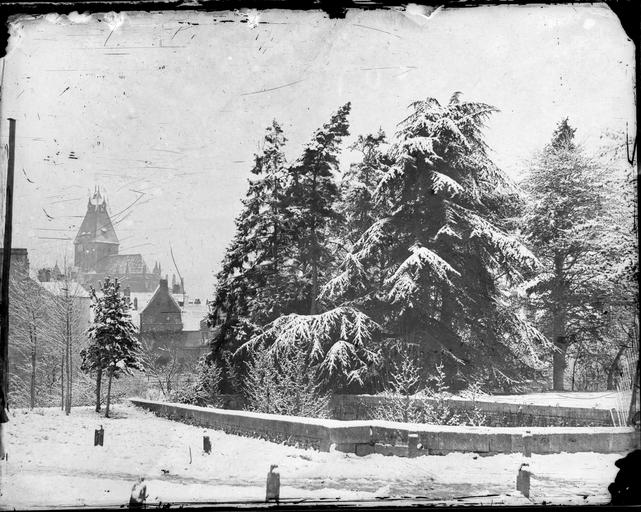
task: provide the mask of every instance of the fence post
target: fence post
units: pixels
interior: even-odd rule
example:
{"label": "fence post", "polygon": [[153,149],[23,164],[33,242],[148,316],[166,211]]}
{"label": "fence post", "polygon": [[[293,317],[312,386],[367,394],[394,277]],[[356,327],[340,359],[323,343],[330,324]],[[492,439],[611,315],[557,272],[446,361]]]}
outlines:
{"label": "fence post", "polygon": [[520,466],[517,476],[516,483],[516,489],[523,494],[524,497],[529,498],[530,496],[530,486],[531,474],[529,466],[526,462]]}
{"label": "fence post", "polygon": [[531,432],[528,429],[522,437],[523,445],[523,453],[524,457],[530,458],[532,455],[532,442],[533,440]]}
{"label": "fence post", "polygon": [[279,467],[273,463],[270,467],[269,473],[267,474],[266,489],[266,503],[273,499],[277,504],[279,503],[280,483],[280,473],[275,470]]}
{"label": "fence post", "polygon": [[408,434],[408,457],[412,458],[417,456],[418,454],[418,443],[419,437],[417,433],[410,433],[412,434]]}
{"label": "fence post", "polygon": [[100,429],[96,429],[94,435],[94,446],[99,446],[97,445],[103,446],[104,440],[104,429],[101,424]]}

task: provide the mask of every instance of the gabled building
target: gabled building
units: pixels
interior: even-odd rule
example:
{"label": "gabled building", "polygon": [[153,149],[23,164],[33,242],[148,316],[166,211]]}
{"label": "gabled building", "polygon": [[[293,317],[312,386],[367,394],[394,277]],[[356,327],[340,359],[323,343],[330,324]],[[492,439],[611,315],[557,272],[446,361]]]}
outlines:
{"label": "gabled building", "polygon": [[87,211],[74,241],[74,264],[77,280],[88,288],[92,286],[97,288],[105,276],[118,279],[123,287],[129,287],[132,291],[143,292],[149,292],[154,290],[161,275],[160,265],[156,263],[153,270],[149,270],[141,254],[119,254],[119,240],[108,212],[106,200],[97,187],[93,194],[88,200]]}
{"label": "gabled building", "polygon": [[208,351],[208,332],[205,324],[201,322],[207,316],[207,305],[196,299],[191,299],[183,293],[173,294],[168,285],[168,279],[160,279],[157,289],[152,293],[134,293],[125,288],[124,295],[129,295],[132,306],[132,321],[138,327],[140,340],[145,350],[173,352],[182,360],[194,360]]}

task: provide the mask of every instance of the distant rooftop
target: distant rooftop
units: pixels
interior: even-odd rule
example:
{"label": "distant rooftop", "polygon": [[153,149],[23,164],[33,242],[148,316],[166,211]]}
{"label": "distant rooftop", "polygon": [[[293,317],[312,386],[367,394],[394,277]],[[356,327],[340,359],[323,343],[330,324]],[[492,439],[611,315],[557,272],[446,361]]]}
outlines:
{"label": "distant rooftop", "polygon": [[90,298],[89,292],[81,285],[74,281],[70,282],[60,281],[39,282],[40,285],[50,293],[56,296],[64,296],[67,283],[69,286],[69,295],[74,297],[85,298]]}
{"label": "distant rooftop", "polygon": [[[183,327],[183,331],[200,331],[200,322],[207,316],[208,310],[206,301],[201,301],[200,305],[194,303],[197,299],[181,293],[177,294],[170,293],[170,295],[179,306],[181,311],[181,316]],[[147,306],[156,292],[153,292],[130,292],[130,298],[132,306],[131,315],[133,323],[140,328],[140,314]],[[136,298],[137,309],[133,310],[134,300]],[[186,302],[181,306],[184,297]]]}

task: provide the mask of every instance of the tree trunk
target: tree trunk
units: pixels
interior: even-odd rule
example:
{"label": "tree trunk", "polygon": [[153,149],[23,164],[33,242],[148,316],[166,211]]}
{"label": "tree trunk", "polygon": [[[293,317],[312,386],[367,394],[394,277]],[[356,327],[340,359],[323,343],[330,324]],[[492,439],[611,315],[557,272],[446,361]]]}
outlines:
{"label": "tree trunk", "polygon": [[31,369],[30,396],[30,408],[32,409],[35,407],[36,397],[36,350],[34,345],[32,350],[31,357]]}
{"label": "tree trunk", "polygon": [[97,372],[96,383],[96,405],[95,410],[96,412],[100,412],[101,408],[101,386],[102,372],[102,368],[98,368]]}
{"label": "tree trunk", "polygon": [[554,259],[556,284],[553,291],[552,302],[553,309],[552,314],[552,324],[553,332],[552,339],[556,349],[553,354],[553,391],[564,391],[564,379],[566,364],[566,355],[568,346],[566,335],[566,306],[565,302],[566,298],[564,282],[563,256],[557,254]]}
{"label": "tree trunk", "polygon": [[72,339],[71,325],[72,305],[71,299],[69,295],[69,283],[67,280],[65,288],[65,335],[66,369],[66,376],[67,380],[66,385],[66,392],[65,411],[66,415],[69,415],[71,410],[72,394],[72,355],[71,351]]}
{"label": "tree trunk", "polygon": [[35,332],[30,329],[30,336],[32,344],[31,349],[31,368],[30,391],[30,407],[32,410],[35,406],[36,398],[36,375],[37,353],[37,336]]}
{"label": "tree trunk", "polygon": [[553,354],[553,391],[564,391],[564,379],[566,364],[566,358],[567,346],[562,338],[560,343],[555,343],[556,349]]}
{"label": "tree trunk", "polygon": [[315,315],[318,311],[317,297],[319,292],[318,279],[318,267],[315,255],[312,259],[312,294],[311,301],[310,314]]}
{"label": "tree trunk", "polygon": [[635,373],[631,388],[632,388],[632,393],[630,405],[628,413],[628,425],[633,425],[635,415],[639,412],[638,404],[638,395],[640,380],[640,359],[637,359],[637,361]]}
{"label": "tree trunk", "polygon": [[114,367],[110,365],[109,371],[108,386],[106,402],[105,417],[107,418],[109,417],[110,407],[110,397],[112,381],[114,371]]}
{"label": "tree trunk", "polygon": [[625,350],[626,346],[621,346],[618,351],[613,361],[608,369],[607,376],[607,391],[616,390],[615,375],[619,365],[619,361],[623,354]]}
{"label": "tree trunk", "polygon": [[66,364],[67,368],[67,387],[66,400],[65,411],[66,415],[69,415],[71,410],[72,394],[72,370],[71,366],[72,362],[71,357],[71,336],[68,337],[67,356],[67,360]]}
{"label": "tree trunk", "polygon": [[317,298],[319,293],[318,274],[318,244],[315,230],[313,227],[312,232],[312,249],[311,260],[312,270],[312,280],[311,301],[310,314],[314,315],[318,313],[318,307]]}
{"label": "tree trunk", "polygon": [[61,355],[61,410],[64,410],[65,406],[65,354],[65,348],[63,345],[63,349]]}
{"label": "tree trunk", "polygon": [[575,391],[575,378],[577,362],[578,362],[580,354],[579,350],[577,350],[577,352],[573,362],[572,370],[571,391]]}

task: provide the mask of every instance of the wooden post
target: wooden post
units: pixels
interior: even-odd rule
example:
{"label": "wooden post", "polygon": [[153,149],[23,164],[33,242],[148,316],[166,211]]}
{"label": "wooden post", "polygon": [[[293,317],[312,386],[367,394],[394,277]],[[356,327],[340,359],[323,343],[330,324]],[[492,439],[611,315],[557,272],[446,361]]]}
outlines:
{"label": "wooden post", "polygon": [[522,437],[523,443],[523,453],[524,457],[530,458],[532,455],[532,440],[533,440],[531,432],[529,430],[524,433]]}
{"label": "wooden post", "polygon": [[266,503],[273,499],[277,504],[279,503],[280,483],[280,475],[278,471],[275,470],[279,467],[276,465],[271,465],[269,472],[267,475],[266,488]]}
{"label": "wooden post", "polygon": [[2,278],[0,292],[0,369],[2,373],[0,381],[0,424],[7,422],[8,418],[5,411],[8,407],[9,378],[8,353],[9,318],[9,288],[12,241],[12,221],[13,189],[15,158],[15,120],[9,117],[9,145],[5,205],[5,221],[2,266]]}
{"label": "wooden post", "polygon": [[531,474],[528,463],[523,463],[519,469],[516,482],[516,487],[517,491],[521,492],[526,498],[530,498],[530,486]]}
{"label": "wooden post", "polygon": [[416,457],[418,454],[418,441],[419,437],[417,433],[413,433],[408,435],[408,457],[413,458],[411,457]]}
{"label": "wooden post", "polygon": [[94,440],[94,446],[98,445],[103,446],[104,440],[104,429],[101,424],[100,429],[95,429]]}
{"label": "wooden post", "polygon": [[203,449],[205,453],[210,454],[211,452],[211,442],[209,436],[203,436]]}

